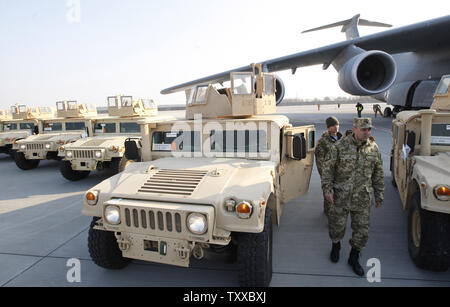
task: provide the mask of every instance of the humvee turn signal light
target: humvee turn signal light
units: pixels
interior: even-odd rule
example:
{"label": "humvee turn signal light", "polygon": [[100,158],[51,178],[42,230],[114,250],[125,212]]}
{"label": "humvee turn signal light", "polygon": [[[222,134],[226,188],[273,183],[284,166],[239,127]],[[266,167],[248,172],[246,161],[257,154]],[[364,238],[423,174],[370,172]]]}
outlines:
{"label": "humvee turn signal light", "polygon": [[98,192],[87,192],[85,196],[88,204],[91,205],[95,205],[97,202]]}
{"label": "humvee turn signal light", "polygon": [[236,211],[239,217],[244,219],[248,219],[250,216],[252,212],[252,207],[250,203],[244,201],[244,202],[239,203],[236,208]]}
{"label": "humvee turn signal light", "polygon": [[438,186],[434,188],[434,193],[437,199],[442,200],[449,200],[450,198],[450,188],[446,186]]}

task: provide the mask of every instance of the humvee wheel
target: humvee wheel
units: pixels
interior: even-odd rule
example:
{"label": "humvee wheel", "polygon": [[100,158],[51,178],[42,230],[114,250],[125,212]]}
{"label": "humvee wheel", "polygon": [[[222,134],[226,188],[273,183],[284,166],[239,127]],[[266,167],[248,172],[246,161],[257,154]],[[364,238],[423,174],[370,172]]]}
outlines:
{"label": "humvee wheel", "polygon": [[88,247],[90,255],[93,261],[99,266],[108,269],[122,269],[130,263],[131,259],[125,258],[122,255],[122,253],[118,247],[117,240],[113,232],[93,229],[99,219],[98,217],[94,217],[90,225],[88,236]]}
{"label": "humvee wheel", "polygon": [[14,155],[14,159],[16,164],[20,169],[25,170],[29,170],[37,168],[40,162],[40,160],[27,160],[25,157],[24,153],[20,152],[16,152]]}
{"label": "humvee wheel", "polygon": [[436,271],[446,271],[450,263],[450,223],[447,215],[441,213],[428,211],[421,208],[420,192],[416,192],[411,199],[408,214],[408,248],[410,256],[414,263],[421,268]]}
{"label": "humvee wheel", "polygon": [[72,169],[71,162],[69,161],[61,161],[60,167],[60,171],[63,177],[71,181],[77,181],[85,178],[90,175],[90,171],[76,171]]}
{"label": "humvee wheel", "polygon": [[272,276],[272,220],[271,211],[268,207],[266,210],[264,224],[264,230],[260,233],[238,233],[237,252],[237,260],[239,268],[239,281],[241,286],[246,287],[265,287],[269,286]]}
{"label": "humvee wheel", "polygon": [[128,160],[125,155],[123,157],[119,158],[113,158],[111,168],[112,168],[114,173],[116,174],[121,172],[125,170],[128,165],[136,161],[132,160]]}

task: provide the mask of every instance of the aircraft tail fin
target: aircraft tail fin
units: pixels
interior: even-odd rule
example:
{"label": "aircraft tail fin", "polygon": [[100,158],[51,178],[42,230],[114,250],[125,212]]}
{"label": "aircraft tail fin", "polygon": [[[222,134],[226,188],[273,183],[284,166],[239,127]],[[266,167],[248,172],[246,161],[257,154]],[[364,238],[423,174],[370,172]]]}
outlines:
{"label": "aircraft tail fin", "polygon": [[351,40],[360,37],[358,29],[358,25],[364,26],[383,27],[392,27],[392,25],[379,22],[376,22],[363,19],[360,19],[360,14],[358,14],[353,17],[347,20],[342,21],[323,26],[303,31],[302,33],[304,33],[316,31],[335,27],[342,26],[341,32],[345,32],[347,40]]}

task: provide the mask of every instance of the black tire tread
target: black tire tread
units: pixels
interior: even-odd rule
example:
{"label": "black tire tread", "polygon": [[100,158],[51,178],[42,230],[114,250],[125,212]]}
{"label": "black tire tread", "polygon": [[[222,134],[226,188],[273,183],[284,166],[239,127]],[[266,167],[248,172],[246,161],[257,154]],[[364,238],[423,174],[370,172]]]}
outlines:
{"label": "black tire tread", "polygon": [[61,161],[60,167],[60,171],[63,177],[70,181],[78,181],[83,179],[89,176],[90,172],[91,171],[76,171],[72,169],[71,162],[69,161]]}
{"label": "black tire tread", "polygon": [[14,156],[14,160],[16,164],[20,169],[25,170],[29,170],[37,168],[40,162],[40,160],[27,160],[25,157],[24,153],[20,152],[15,152]]}
{"label": "black tire tread", "polygon": [[[237,256],[239,267],[239,281],[241,286],[246,287],[265,287],[269,286],[272,276],[272,220],[271,211],[268,207],[266,210],[263,233],[241,233],[237,234],[238,239]],[[266,252],[267,244],[270,244],[269,249],[270,249],[269,254],[270,259],[268,261]]]}
{"label": "black tire tread", "polygon": [[130,263],[131,259],[125,258],[122,255],[122,253],[118,247],[117,240],[113,232],[94,229],[94,227],[99,218],[95,216],[92,222],[91,221],[88,237],[88,247],[90,255],[93,261],[99,266],[108,269],[122,269]]}
{"label": "black tire tread", "polygon": [[[420,196],[419,192],[416,192],[411,199],[410,209],[408,215],[408,243],[410,255],[414,263],[421,268],[434,271],[444,271],[448,270],[450,263],[450,219],[448,214],[446,214],[424,210],[420,207]],[[413,242],[411,233],[412,229],[412,214],[414,210],[419,210],[421,223],[421,244],[419,248],[416,247]]]}

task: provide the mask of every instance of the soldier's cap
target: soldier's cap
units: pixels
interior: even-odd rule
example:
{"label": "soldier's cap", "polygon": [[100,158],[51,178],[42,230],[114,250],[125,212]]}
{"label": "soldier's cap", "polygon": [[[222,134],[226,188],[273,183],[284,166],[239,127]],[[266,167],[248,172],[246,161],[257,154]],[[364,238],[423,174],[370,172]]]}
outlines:
{"label": "soldier's cap", "polygon": [[354,127],[367,128],[372,128],[372,119],[370,118],[354,118]]}
{"label": "soldier's cap", "polygon": [[334,126],[339,125],[339,121],[336,117],[332,116],[328,118],[327,117],[326,122],[327,128]]}

